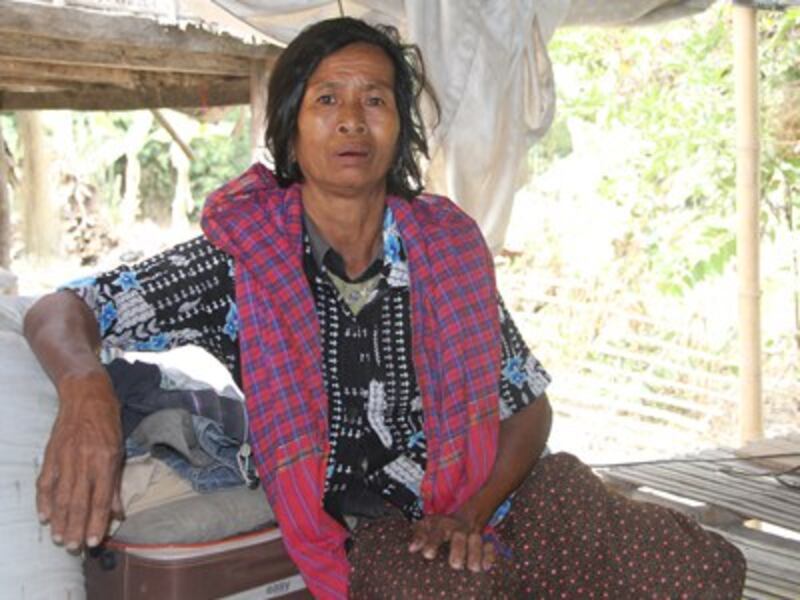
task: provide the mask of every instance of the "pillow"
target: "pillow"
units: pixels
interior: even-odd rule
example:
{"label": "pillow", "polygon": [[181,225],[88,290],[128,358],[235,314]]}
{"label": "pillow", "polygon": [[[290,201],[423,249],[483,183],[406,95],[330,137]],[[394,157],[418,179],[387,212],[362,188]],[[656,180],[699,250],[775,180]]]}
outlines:
{"label": "pillow", "polygon": [[218,540],[257,529],[275,521],[274,516],[262,488],[249,489],[245,485],[204,494],[199,494],[142,511],[128,517],[120,525],[113,537],[114,541],[141,544],[198,543]]}
{"label": "pillow", "polygon": [[42,457],[58,407],[58,402],[54,387],[39,365],[21,334],[23,315],[34,299],[11,296],[0,296],[0,431],[0,559],[0,592],[4,597],[23,598],[85,598],[81,558],[52,543],[48,528],[38,523],[35,504],[35,483]]}

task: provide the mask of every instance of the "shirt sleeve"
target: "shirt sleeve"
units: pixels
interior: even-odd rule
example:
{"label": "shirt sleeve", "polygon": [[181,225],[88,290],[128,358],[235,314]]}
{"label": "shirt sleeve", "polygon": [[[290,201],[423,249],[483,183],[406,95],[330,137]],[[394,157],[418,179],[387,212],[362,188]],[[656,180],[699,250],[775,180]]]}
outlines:
{"label": "shirt sleeve", "polygon": [[84,300],[96,316],[104,346],[129,351],[160,351],[184,345],[195,344],[207,350],[225,365],[238,381],[239,373],[238,329],[239,323],[233,275],[233,258],[212,246],[202,235],[134,265],[126,265],[98,275],[73,281],[59,288],[71,290]]}
{"label": "shirt sleeve", "polygon": [[542,395],[551,381],[551,377],[526,345],[502,299],[498,295],[498,305],[500,313],[500,317],[502,348],[502,357],[500,379],[499,407],[501,420],[506,419],[530,404]]}

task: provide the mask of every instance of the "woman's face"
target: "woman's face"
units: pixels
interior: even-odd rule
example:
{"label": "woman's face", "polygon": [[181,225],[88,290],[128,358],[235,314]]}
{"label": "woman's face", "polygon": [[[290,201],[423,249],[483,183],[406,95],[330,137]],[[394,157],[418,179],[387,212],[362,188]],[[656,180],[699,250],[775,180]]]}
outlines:
{"label": "woman's face", "polygon": [[299,112],[297,133],[294,142],[295,155],[304,177],[305,184],[321,191],[345,195],[368,193],[385,187],[386,177],[395,156],[399,130],[399,119],[394,96],[394,67],[388,56],[378,47],[363,43],[353,43],[324,58],[309,79]]}

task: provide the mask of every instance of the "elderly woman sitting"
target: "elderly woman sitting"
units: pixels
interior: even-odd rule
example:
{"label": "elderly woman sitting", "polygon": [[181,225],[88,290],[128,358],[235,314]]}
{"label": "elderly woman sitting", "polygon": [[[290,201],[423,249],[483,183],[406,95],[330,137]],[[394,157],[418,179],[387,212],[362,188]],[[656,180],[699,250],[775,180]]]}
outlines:
{"label": "elderly woman sitting", "polygon": [[275,173],[258,164],[211,195],[202,214],[204,235],[136,265],[103,274],[42,299],[27,315],[26,336],[59,390],[61,405],[39,481],[38,509],[56,541],[75,549],[100,543],[116,503],[122,449],[118,403],[96,352],[101,343],[137,350],[159,350],[190,343],[201,345],[225,363],[245,389],[253,445],[265,491],[279,521],[287,549],[316,597],[612,597],[736,597],[742,586],[744,562],[736,549],[676,513],[613,496],[577,459],[567,455],[542,456],[552,415],[544,392],[550,378],[524,344],[495,287],[492,259],[474,222],[447,199],[423,193],[417,158],[428,151],[417,102],[426,85],[418,52],[398,41],[394,32],[347,18],[318,23],[300,34],[277,61],[269,86],[267,144],[275,159]]}

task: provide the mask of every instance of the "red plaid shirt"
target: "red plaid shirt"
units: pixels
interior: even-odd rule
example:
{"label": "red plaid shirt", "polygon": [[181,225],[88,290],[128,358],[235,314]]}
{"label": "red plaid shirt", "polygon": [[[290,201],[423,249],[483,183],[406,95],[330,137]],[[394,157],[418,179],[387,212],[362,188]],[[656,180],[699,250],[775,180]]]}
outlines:
{"label": "red plaid shirt", "polygon": [[[243,382],[260,475],[279,523],[287,549],[316,598],[346,598],[349,569],[344,547],[347,531],[322,508],[328,445],[328,402],[323,381],[319,323],[302,263],[302,206],[300,185],[280,189],[270,171],[260,164],[255,166],[210,195],[203,212],[203,229],[209,240],[236,260],[236,296],[239,307]],[[447,514],[457,509],[482,486],[494,464],[499,424],[497,375],[500,363],[500,332],[492,258],[475,223],[446,198],[424,195],[410,201],[388,196],[409,259],[414,361],[422,397],[429,460],[420,492],[426,514]]]}

